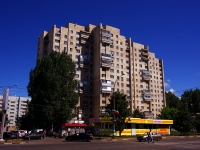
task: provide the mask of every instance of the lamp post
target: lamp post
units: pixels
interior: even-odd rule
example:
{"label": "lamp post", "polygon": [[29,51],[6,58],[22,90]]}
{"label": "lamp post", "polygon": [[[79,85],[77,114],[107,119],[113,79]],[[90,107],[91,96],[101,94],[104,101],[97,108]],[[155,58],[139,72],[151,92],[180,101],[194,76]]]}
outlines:
{"label": "lamp post", "polygon": [[8,105],[8,99],[10,87],[11,88],[15,86],[18,86],[18,84],[15,85],[11,86],[7,86],[3,95],[2,110],[2,117],[1,132],[1,137],[0,141],[3,141],[3,135],[4,129],[6,125],[5,119],[6,121],[5,117],[6,119],[6,113]]}
{"label": "lamp post", "polygon": [[[113,97],[113,109],[115,112],[115,85],[118,80],[124,75],[126,74],[122,73],[122,74],[119,78],[118,76],[114,83]],[[115,115],[113,112],[113,121],[112,119],[113,123],[113,139],[115,135],[114,136],[115,132]]]}

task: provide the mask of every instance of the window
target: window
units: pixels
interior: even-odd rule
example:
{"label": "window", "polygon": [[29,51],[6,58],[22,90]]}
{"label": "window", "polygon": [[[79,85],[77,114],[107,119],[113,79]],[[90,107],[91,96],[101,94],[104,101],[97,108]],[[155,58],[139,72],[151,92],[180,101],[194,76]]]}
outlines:
{"label": "window", "polygon": [[67,43],[67,41],[64,41],[65,46]]}
{"label": "window", "polygon": [[76,49],[76,53],[80,53],[80,50]]}
{"label": "window", "polygon": [[114,72],[114,69],[110,69],[110,72]]}
{"label": "window", "polygon": [[120,42],[120,45],[122,45],[122,42]]}
{"label": "window", "polygon": [[116,46],[116,49],[118,49],[118,46]]}
{"label": "window", "polygon": [[74,56],[78,59],[79,57],[79,55]]}
{"label": "window", "polygon": [[114,75],[110,75],[110,78],[114,78]]}
{"label": "window", "polygon": [[116,67],[119,68],[119,64],[117,64]]}
{"label": "window", "polygon": [[81,45],[79,43],[75,43],[77,44],[75,45],[79,47]]}
{"label": "window", "polygon": [[68,55],[71,57],[69,58],[72,58],[72,54]]}
{"label": "window", "polygon": [[119,62],[119,58],[116,58],[116,61]]}
{"label": "window", "polygon": [[61,49],[60,48],[60,46],[55,46],[54,48],[57,50]]}
{"label": "window", "polygon": [[116,35],[116,38],[118,38],[118,35]]}
{"label": "window", "polygon": [[72,50],[74,49],[70,48],[70,52],[74,51]]}
{"label": "window", "polygon": [[115,46],[111,45],[110,44],[110,48],[113,48]]}
{"label": "window", "polygon": [[60,37],[60,34],[56,33],[55,35],[56,37]]}
{"label": "window", "polygon": [[76,35],[79,35],[80,33],[81,32],[76,32]]}
{"label": "window", "polygon": [[120,48],[121,51],[123,51],[123,48]]}
{"label": "window", "polygon": [[102,53],[106,53],[106,50],[104,49],[102,49]]}
{"label": "window", "polygon": [[72,33],[70,34],[73,34],[73,30],[69,31]]}
{"label": "window", "polygon": [[67,38],[67,35],[64,35],[64,38]]}
{"label": "window", "polygon": [[70,36],[70,39],[73,39],[73,36]]}
{"label": "window", "polygon": [[118,41],[116,41],[116,44],[118,44]]}
{"label": "window", "polygon": [[79,41],[79,38],[76,38],[77,41]]}
{"label": "window", "polygon": [[116,55],[119,56],[119,54],[120,53],[116,52]]}
{"label": "window", "polygon": [[73,45],[73,42],[70,42],[70,45]]}
{"label": "window", "polygon": [[79,78],[79,74],[77,74],[76,73],[75,78]]}

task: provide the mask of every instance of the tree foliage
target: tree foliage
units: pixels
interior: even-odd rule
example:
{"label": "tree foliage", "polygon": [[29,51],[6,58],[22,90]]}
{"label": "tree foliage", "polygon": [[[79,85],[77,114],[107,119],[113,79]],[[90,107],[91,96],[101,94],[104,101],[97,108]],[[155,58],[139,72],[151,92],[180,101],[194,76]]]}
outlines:
{"label": "tree foliage", "polygon": [[72,60],[69,55],[64,52],[60,53],[53,51],[50,55],[46,56],[41,59],[37,61],[36,67],[32,70],[30,72],[29,82],[27,87],[29,96],[31,96],[32,100],[29,104],[29,112],[27,117],[32,118],[32,126],[36,127],[45,128],[49,128],[52,124],[55,128],[59,128],[61,124],[69,120],[74,116],[73,111],[75,107],[78,102],[78,95],[75,91],[76,85],[77,87],[77,82],[74,78],[76,72],[75,68],[75,64]]}
{"label": "tree foliage", "polygon": [[166,93],[166,99],[167,107],[163,108],[160,115],[159,114],[159,118],[164,119],[170,119],[174,120],[174,122],[172,126],[173,128],[182,133],[186,132],[195,131],[200,131],[200,127],[199,129],[200,123],[200,115],[199,117],[200,109],[200,91],[199,89],[191,90],[193,89],[185,91],[184,91],[183,95],[182,93],[180,100],[177,96],[170,92]]}
{"label": "tree foliage", "polygon": [[111,115],[112,115],[113,105],[114,107],[113,103],[114,105],[114,98],[115,100],[115,110],[119,111],[119,114],[115,116],[116,121],[112,121],[115,123],[115,128],[116,126],[115,130],[118,131],[119,131],[121,137],[121,132],[124,130],[125,126],[125,119],[130,116],[130,109],[128,109],[128,102],[126,98],[126,95],[122,93],[118,92],[114,92],[111,96],[111,98],[109,100],[110,102],[111,103],[106,106],[106,111]]}
{"label": "tree foliage", "polygon": [[135,118],[144,118],[144,114],[137,109],[135,111],[134,109],[133,116]]}
{"label": "tree foliage", "polygon": [[180,99],[175,95],[171,92],[169,91],[170,92],[166,92],[166,103],[167,107],[172,108],[178,108],[180,103]]}

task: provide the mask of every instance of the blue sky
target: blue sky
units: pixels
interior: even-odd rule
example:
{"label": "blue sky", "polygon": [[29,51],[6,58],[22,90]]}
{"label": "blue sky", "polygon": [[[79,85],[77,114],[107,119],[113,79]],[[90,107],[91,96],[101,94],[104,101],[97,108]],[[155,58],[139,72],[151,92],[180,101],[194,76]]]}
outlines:
{"label": "blue sky", "polygon": [[0,27],[0,32],[1,38],[0,43],[1,47],[0,54],[0,95],[3,95],[3,90],[6,86],[19,85],[10,89],[10,95],[24,96],[28,96],[26,88],[29,81],[29,71],[35,67],[36,63],[37,41],[39,36],[43,30],[49,30],[55,23],[57,27],[64,26],[69,22],[80,24],[85,26],[90,23],[96,25],[100,23],[104,25],[108,25],[119,28],[122,35],[128,38],[131,37],[132,41],[144,44],[149,46],[151,52],[155,53],[157,58],[164,60],[164,65],[166,88],[167,91],[171,90],[176,92],[179,95],[184,90],[197,87],[200,87],[200,14],[200,0],[113,0],[31,0],[0,0],[0,16],[1,20]]}

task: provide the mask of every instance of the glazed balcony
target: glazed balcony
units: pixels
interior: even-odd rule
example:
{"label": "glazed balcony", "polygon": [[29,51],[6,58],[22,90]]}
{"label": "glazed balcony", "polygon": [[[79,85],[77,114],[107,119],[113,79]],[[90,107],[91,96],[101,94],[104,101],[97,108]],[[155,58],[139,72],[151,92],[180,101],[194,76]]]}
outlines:
{"label": "glazed balcony", "polygon": [[82,68],[89,68],[90,66],[89,61],[85,62],[80,61],[79,63],[79,67]]}
{"label": "glazed balcony", "polygon": [[81,44],[90,45],[90,41],[89,40],[81,39],[80,42]]}
{"label": "glazed balcony", "polygon": [[101,53],[101,59],[104,60],[112,60],[112,58],[110,54]]}
{"label": "glazed balcony", "polygon": [[147,56],[142,56],[141,59],[147,61],[149,60],[149,57]]}
{"label": "glazed balcony", "polygon": [[151,90],[143,90],[143,94],[146,95],[151,94]]}
{"label": "glazed balcony", "polygon": [[111,80],[101,80],[101,85],[103,86],[107,86],[111,87]]}
{"label": "glazed balcony", "polygon": [[149,56],[148,52],[142,52],[141,54],[144,56]]}
{"label": "glazed balcony", "polygon": [[102,93],[111,93],[112,92],[111,87],[107,86],[102,86],[101,89]]}
{"label": "glazed balcony", "polygon": [[151,76],[149,75],[144,75],[146,74],[142,75],[143,80],[150,80],[151,78]]}
{"label": "glazed balcony", "polygon": [[150,75],[152,73],[148,70],[142,70],[142,73],[146,75]]}
{"label": "glazed balcony", "polygon": [[80,37],[83,38],[88,39],[90,35],[90,33],[89,32],[81,31],[80,33]]}
{"label": "glazed balcony", "polygon": [[102,39],[102,43],[105,43],[109,44],[113,43],[111,39],[108,37],[102,36],[101,41]]}
{"label": "glazed balcony", "polygon": [[111,35],[110,31],[102,30],[101,32],[102,36],[111,37]]}
{"label": "glazed balcony", "polygon": [[149,102],[151,102],[153,99],[151,94],[147,94],[143,95],[143,97],[144,101]]}

